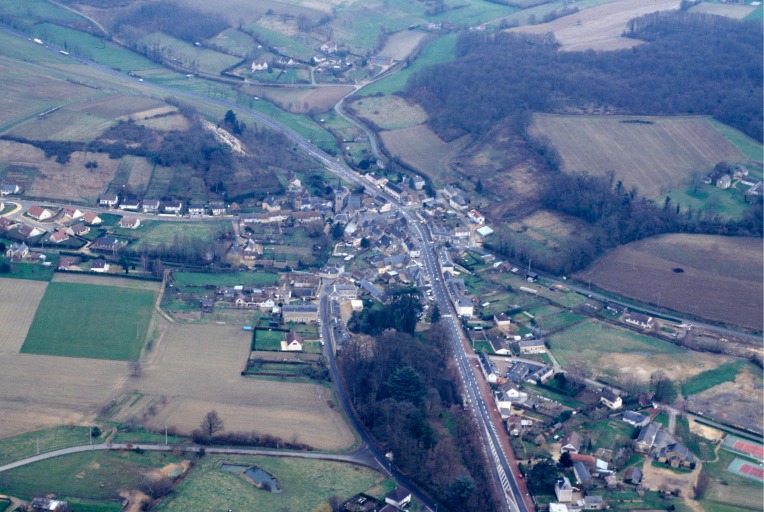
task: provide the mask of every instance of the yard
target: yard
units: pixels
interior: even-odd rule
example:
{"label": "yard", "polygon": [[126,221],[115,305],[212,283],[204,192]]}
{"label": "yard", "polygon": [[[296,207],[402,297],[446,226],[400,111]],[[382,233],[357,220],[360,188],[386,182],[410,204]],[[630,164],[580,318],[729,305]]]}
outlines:
{"label": "yard", "polygon": [[[208,455],[199,461],[176,490],[172,498],[161,504],[158,510],[163,511],[212,510],[259,510],[280,511],[284,510],[305,511],[316,510],[331,497],[336,496],[344,500],[359,492],[367,492],[384,482],[384,476],[368,468],[348,464],[317,460],[268,457],[253,457]],[[260,467],[275,477],[283,491],[277,494],[258,489],[238,475],[219,469],[223,463]]]}
{"label": "yard", "polygon": [[253,350],[274,351],[281,351],[281,343],[285,338],[285,333],[281,331],[274,331],[270,329],[263,329],[259,328],[254,331],[255,332],[253,340]]}
{"label": "yard", "polygon": [[49,284],[21,349],[22,353],[98,359],[126,360],[138,358],[146,338],[155,298],[155,292],[146,290],[76,283],[57,282]]}

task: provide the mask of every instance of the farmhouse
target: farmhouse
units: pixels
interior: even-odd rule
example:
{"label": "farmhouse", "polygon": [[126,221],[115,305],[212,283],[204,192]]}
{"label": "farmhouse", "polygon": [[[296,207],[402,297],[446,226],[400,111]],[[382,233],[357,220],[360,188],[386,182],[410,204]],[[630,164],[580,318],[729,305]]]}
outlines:
{"label": "farmhouse", "polygon": [[303,351],[303,340],[295,331],[290,331],[286,336],[285,340],[281,342],[281,351]]}
{"label": "farmhouse", "polygon": [[112,208],[116,207],[119,203],[119,197],[115,194],[111,194],[103,196],[99,199],[99,206],[105,207]]}
{"label": "farmhouse", "polygon": [[612,410],[616,410],[622,407],[623,404],[622,399],[619,395],[615,394],[611,389],[605,388],[602,393],[602,395],[600,398],[600,402],[610,409]]}
{"label": "farmhouse", "polygon": [[398,509],[402,509],[411,502],[411,493],[406,490],[401,488],[397,488],[389,493],[385,496],[385,503],[389,504]]}
{"label": "farmhouse", "polygon": [[654,319],[651,317],[643,314],[637,313],[630,313],[624,320],[624,322],[631,324],[646,330],[652,329],[654,324]]}
{"label": "farmhouse", "polygon": [[135,229],[139,227],[141,223],[139,218],[125,216],[120,219],[119,224],[119,228],[131,229]]}
{"label": "farmhouse", "polygon": [[47,220],[53,217],[54,213],[47,209],[40,206],[34,205],[29,208],[27,212],[28,216],[39,221]]}
{"label": "farmhouse", "polygon": [[519,349],[521,354],[538,354],[546,352],[546,348],[543,340],[538,340],[531,339],[527,340],[523,340],[519,342]]}
{"label": "farmhouse", "polygon": [[285,305],[282,309],[282,315],[284,323],[294,322],[301,323],[316,323],[318,320],[318,309],[316,305],[306,304],[304,305]]}
{"label": "farmhouse", "polygon": [[695,464],[695,460],[693,455],[686,446],[681,443],[678,442],[672,443],[660,449],[655,455],[655,459],[659,462],[665,463],[674,468],[694,468]]}
{"label": "farmhouse", "polygon": [[724,174],[716,180],[715,186],[718,188],[722,189],[726,189],[730,188],[731,184],[731,176],[727,174]]}
{"label": "farmhouse", "polygon": [[634,448],[634,451],[641,453],[648,453],[653,446],[657,435],[660,429],[660,424],[652,422],[646,426],[642,427],[638,435],[633,444]]}

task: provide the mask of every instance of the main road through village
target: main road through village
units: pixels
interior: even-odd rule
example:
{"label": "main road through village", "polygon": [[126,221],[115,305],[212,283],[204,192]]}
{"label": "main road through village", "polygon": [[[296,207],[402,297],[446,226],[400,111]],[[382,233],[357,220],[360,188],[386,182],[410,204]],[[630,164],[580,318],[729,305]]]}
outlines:
{"label": "main road through village", "polygon": [[[444,314],[442,320],[448,323],[448,331],[453,350],[453,354],[461,377],[463,392],[473,413],[474,427],[480,434],[496,489],[500,490],[502,509],[511,512],[527,512],[528,506],[524,483],[518,483],[516,476],[516,466],[507,455],[508,445],[503,442],[496,429],[494,420],[499,420],[490,398],[490,393],[485,384],[480,382],[470,364],[465,343],[466,338],[449,300],[443,276],[434,247],[428,235],[428,228],[421,223],[413,213],[383,191],[378,189],[377,193],[384,196],[406,219],[411,233],[418,241],[422,256],[424,270],[430,279],[437,302],[441,310],[449,313]],[[224,99],[208,97],[202,94],[166,87],[141,80],[141,86],[182,97],[218,104],[247,115],[264,125],[284,135],[308,156],[324,165],[326,169],[350,183],[367,186],[368,182],[293,130],[273,118]],[[399,484],[412,490],[416,497],[429,509],[436,510],[435,502],[414,487],[407,477],[394,469],[385,458],[357,420],[336,371],[336,364],[331,356],[330,361],[334,378],[348,416],[373,457],[381,467],[387,469]],[[91,68],[135,82],[139,79],[91,61],[74,56],[68,57]],[[5,31],[23,39],[30,39],[27,34],[3,26]],[[46,43],[44,46],[53,52],[59,52],[61,48]],[[330,322],[323,322],[325,330]]]}

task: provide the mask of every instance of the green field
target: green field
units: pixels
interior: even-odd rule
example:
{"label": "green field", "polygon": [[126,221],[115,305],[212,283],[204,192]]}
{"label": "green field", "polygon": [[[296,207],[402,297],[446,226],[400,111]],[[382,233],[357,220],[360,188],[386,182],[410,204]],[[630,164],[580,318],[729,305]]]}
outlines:
{"label": "green field", "polygon": [[285,333],[280,331],[264,330],[258,328],[255,332],[253,350],[272,351],[281,351],[281,343],[285,338]]}
{"label": "green field", "polygon": [[209,285],[213,285],[217,287],[242,285],[243,286],[265,286],[277,284],[281,274],[257,271],[255,272],[250,272],[220,273],[221,274],[210,273],[174,272],[173,276],[175,279],[174,286],[182,288],[193,287],[203,287]]}
{"label": "green field", "polygon": [[635,428],[619,420],[606,419],[587,426],[581,431],[591,442],[593,447],[609,449],[615,451],[629,442],[634,434]]}
{"label": "green field", "polygon": [[119,491],[123,489],[136,488],[149,470],[179,461],[179,457],[169,452],[149,452],[138,454],[134,452],[88,451],[42,461],[5,472],[0,480],[0,493],[13,495],[23,499],[51,493],[61,496],[79,497],[108,504],[111,500],[119,499]]}
{"label": "green field", "polygon": [[213,75],[217,75],[225,69],[239,62],[241,58],[201,47],[198,47],[191,43],[181,40],[160,32],[156,32],[141,39],[138,44],[148,47],[158,47],[164,59],[171,60],[187,70]]}
{"label": "green field", "polygon": [[41,20],[54,21],[64,23],[70,23],[82,21],[81,17],[75,13],[69,10],[54,4],[46,0],[4,0],[0,5],[0,13],[26,23],[30,23]]}
{"label": "green field", "polygon": [[[24,279],[42,281],[49,281],[52,279],[54,272],[54,266],[44,267],[38,263],[10,262],[9,258],[0,255],[0,262],[6,262],[10,264],[10,271],[3,276],[19,279]],[[6,242],[6,246],[11,244]]]}
{"label": "green field", "polygon": [[35,431],[4,439],[0,439],[0,466],[15,461],[37,454],[37,447],[39,443],[40,454],[64,448],[86,444],[89,440],[89,427],[69,426],[58,427]]}
{"label": "green field", "polygon": [[318,53],[309,45],[302,41],[279,32],[265,28],[256,24],[251,24],[246,27],[247,32],[251,33],[254,37],[268,48],[278,48],[279,53],[305,62],[310,61],[313,56]]}
{"label": "green field", "polygon": [[728,219],[738,218],[751,207],[745,203],[744,193],[736,188],[731,188],[724,190],[711,185],[701,184],[696,187],[694,185],[681,189],[674,190],[655,199],[656,204],[662,204],[669,195],[673,204],[678,204],[683,212],[690,207],[695,211],[701,211],[719,215]]}
{"label": "green field", "polygon": [[[739,360],[724,364],[714,369],[702,373],[688,379],[681,383],[682,394],[687,395],[691,395],[698,394],[722,383],[734,381],[737,375],[742,368],[749,363],[744,360]],[[755,374],[761,372],[757,367]],[[754,369],[752,364],[750,368]]]}
{"label": "green field", "polygon": [[226,52],[236,56],[244,57],[248,55],[256,48],[256,44],[251,36],[235,28],[230,28],[207,40],[207,44],[220,48]]}
{"label": "green field", "polygon": [[[344,500],[357,493],[367,491],[383,482],[384,477],[375,471],[354,465],[315,460],[270,457],[216,456],[208,455],[201,459],[177,488],[172,497],[158,506],[157,511],[213,510],[311,511],[327,502],[330,497],[337,496]],[[246,465],[257,465],[275,477],[284,492],[277,494],[258,489],[239,476],[219,469],[222,463]]]}
{"label": "green field", "polygon": [[[736,129],[723,123],[717,121],[709,117],[709,122],[731,142],[747,157],[755,162],[764,163],[764,157],[762,145]],[[760,6],[756,9],[760,12],[763,6]]]}
{"label": "green field", "polygon": [[195,239],[210,243],[226,229],[230,228],[230,222],[222,221],[198,222],[144,221],[137,230],[124,229],[124,233],[140,235],[140,239],[137,243],[137,247],[153,247],[162,243],[169,244],[176,240],[182,241]]}
{"label": "green field", "polygon": [[128,360],[138,358],[146,338],[155,298],[155,292],[145,290],[75,283],[56,282],[48,285],[21,350],[22,353],[28,353],[70,357],[119,360]]}

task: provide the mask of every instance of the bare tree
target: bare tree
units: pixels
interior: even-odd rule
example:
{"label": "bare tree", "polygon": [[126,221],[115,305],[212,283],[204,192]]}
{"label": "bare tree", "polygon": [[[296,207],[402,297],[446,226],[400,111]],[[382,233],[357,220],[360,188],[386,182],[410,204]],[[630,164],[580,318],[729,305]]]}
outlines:
{"label": "bare tree", "polygon": [[200,424],[200,428],[202,432],[205,436],[210,438],[214,436],[215,434],[224,430],[224,423],[223,421],[215,410],[213,410],[207,413]]}
{"label": "bare tree", "polygon": [[140,360],[136,359],[128,361],[128,367],[130,372],[130,376],[137,378],[142,376],[142,366]]}

